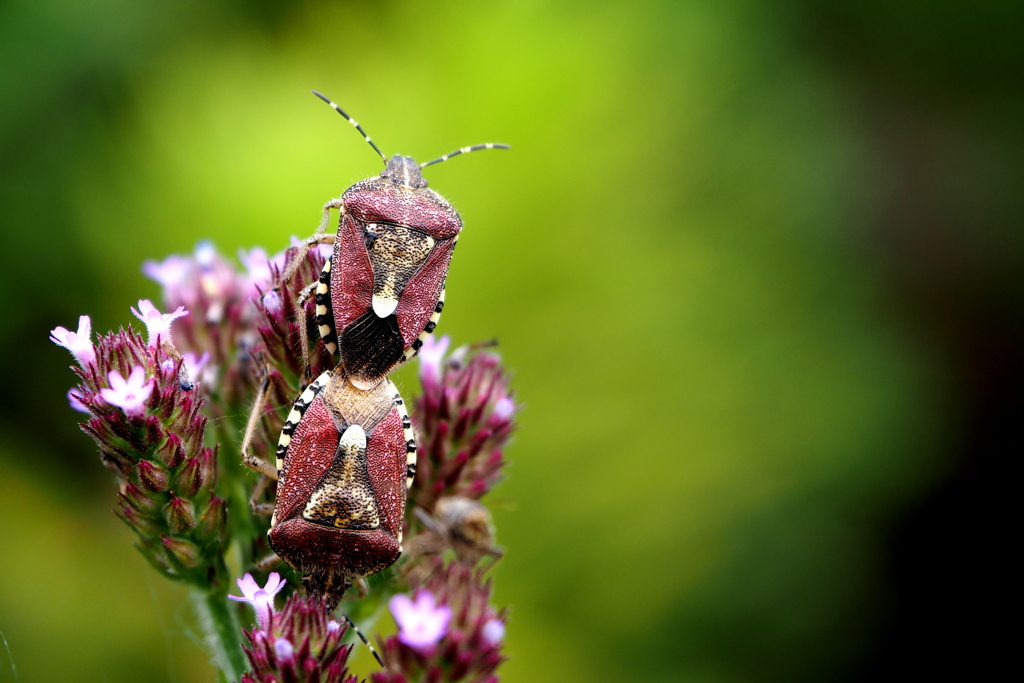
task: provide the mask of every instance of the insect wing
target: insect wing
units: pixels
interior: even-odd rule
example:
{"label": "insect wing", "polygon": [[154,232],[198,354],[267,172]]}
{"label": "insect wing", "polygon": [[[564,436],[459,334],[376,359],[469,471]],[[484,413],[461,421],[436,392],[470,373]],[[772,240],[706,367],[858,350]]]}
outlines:
{"label": "insect wing", "polygon": [[401,539],[406,497],[407,447],[405,432],[398,407],[394,406],[387,416],[374,430],[367,443],[367,467],[381,514],[383,527],[398,539]]}
{"label": "insect wing", "polygon": [[437,243],[427,260],[405,286],[402,297],[396,310],[398,327],[403,340],[403,350],[418,349],[425,335],[433,331],[441,312],[439,304],[456,242],[457,238]]}
{"label": "insect wing", "polygon": [[279,479],[274,520],[283,520],[293,516],[302,508],[318,483],[331,467],[337,453],[340,435],[321,396],[317,393],[304,408],[300,410],[301,397],[289,417],[282,440],[287,436],[288,426],[296,412],[299,418],[292,431],[285,449],[281,454],[282,463]]}

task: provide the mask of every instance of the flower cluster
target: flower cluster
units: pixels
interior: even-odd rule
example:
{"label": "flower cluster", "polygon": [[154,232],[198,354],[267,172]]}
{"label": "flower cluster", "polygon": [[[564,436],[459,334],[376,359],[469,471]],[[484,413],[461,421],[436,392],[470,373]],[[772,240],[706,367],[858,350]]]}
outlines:
{"label": "flower cluster", "polygon": [[446,564],[442,559],[427,560],[431,570],[425,586],[417,590],[413,596],[397,595],[388,603],[400,631],[380,643],[386,670],[372,674],[372,683],[410,683],[416,681],[446,682],[469,681],[497,681],[496,668],[505,659],[500,651],[505,630],[506,615],[490,606],[491,586],[480,570],[474,570],[462,563]]}
{"label": "flower cluster", "polygon": [[[304,302],[300,298],[307,283],[315,283],[329,253],[320,248],[314,248],[309,251],[289,279],[285,280],[284,269],[274,264],[270,270],[267,291],[253,300],[258,311],[256,329],[265,349],[266,361],[280,372],[298,378],[305,369],[313,378],[324,371],[334,367],[334,361],[321,340],[316,323],[314,296],[307,294]],[[283,253],[284,263],[291,263],[300,253],[300,247],[291,247]],[[308,357],[309,369],[303,367],[304,352]],[[314,348],[310,354],[308,343],[314,344]],[[303,339],[307,342],[304,348]]]}
{"label": "flower cluster", "polygon": [[419,453],[415,486],[417,490],[415,502],[420,509],[432,514],[440,499],[450,495],[479,500],[499,480],[504,462],[502,451],[513,429],[513,419],[518,409],[509,387],[509,378],[497,353],[475,346],[459,347],[446,357],[450,340],[445,336],[438,340],[428,339],[420,350],[420,375],[423,391],[415,403],[412,418],[417,430]]}
{"label": "flower cluster", "polygon": [[243,647],[252,670],[242,676],[241,683],[279,683],[284,681],[298,683],[357,683],[357,677],[348,673],[347,662],[353,646],[343,644],[346,628],[337,621],[329,620],[323,601],[293,595],[280,613],[275,613],[273,599],[284,583],[276,573],[272,573],[265,587],[261,589],[249,573],[237,582],[245,597],[228,596],[233,599],[250,603],[256,612],[258,625],[253,630],[243,632],[249,644]]}
{"label": "flower cluster", "polygon": [[[275,572],[263,588],[248,574],[237,582],[243,596],[230,596],[256,610],[256,628],[242,633],[226,595],[229,574],[225,557],[248,568],[267,553],[266,532],[268,521],[256,514],[271,507],[273,487],[242,468],[238,448],[254,394],[261,397],[249,450],[271,463],[286,412],[307,381],[336,364],[318,336],[315,301],[309,290],[323,268],[327,250],[296,245],[271,258],[261,248],[239,254],[240,270],[203,242],[192,255],[145,263],[144,271],[162,286],[165,313],[145,299],[131,310],[146,327],[144,334],[129,327],[93,340],[90,317],[82,315],[77,330],[54,328],[50,339],[72,353],[79,382],[68,394],[70,405],[87,416],[80,427],[92,437],[119,484],[117,513],[137,535],[141,552],[164,576],[191,584],[200,596],[216,661],[226,679],[246,682],[323,681],[354,683],[346,664],[352,647],[342,643],[347,628],[330,618],[324,602],[292,595],[281,612],[274,611],[274,599],[287,583]],[[407,542],[403,564],[352,608],[370,614],[386,600],[399,626],[398,634],[381,642],[385,669],[372,675],[373,682],[491,680],[500,661],[506,615],[490,606],[490,585],[482,559],[500,557],[489,512],[480,500],[499,480],[517,406],[498,355],[484,345],[458,348],[448,355],[449,339],[428,340],[419,351],[422,392],[410,416],[417,431],[418,467],[407,510]]]}
{"label": "flower cluster", "polygon": [[233,359],[236,347],[250,325],[253,313],[247,293],[250,288],[259,285],[259,275],[248,277],[241,275],[208,243],[201,243],[192,256],[170,256],[162,262],[147,261],[143,266],[143,272],[162,286],[164,303],[169,308],[183,307],[192,314],[175,325],[175,334],[181,341],[182,348],[195,351],[201,350],[210,353],[214,367],[222,367]]}
{"label": "flower cluster", "polygon": [[149,301],[142,300],[135,313],[147,326],[147,341],[130,329],[99,337],[95,346],[91,340],[91,321],[82,315],[77,333],[59,327],[53,330],[51,340],[71,351],[80,366],[75,369],[81,383],[68,394],[73,407],[89,416],[80,426],[98,445],[103,462],[116,473],[120,486],[117,514],[138,534],[140,549],[156,568],[170,578],[200,585],[223,568],[220,551],[225,532],[227,503],[214,493],[217,480],[217,450],[203,445],[207,420],[200,411],[204,399],[195,391],[185,360],[173,345],[169,325],[187,313],[181,308],[169,314],[160,313]]}
{"label": "flower cluster", "polygon": [[190,375],[208,380],[200,385],[213,398],[206,406],[210,417],[225,425],[249,413],[253,396],[265,379],[268,390],[260,412],[264,414],[250,447],[257,456],[270,461],[284,420],[275,408],[290,405],[308,379],[302,376],[303,339],[317,342],[311,355],[311,371],[317,373],[333,367],[333,360],[319,340],[315,319],[315,305],[312,297],[300,305],[300,294],[306,283],[315,282],[329,252],[319,247],[307,251],[287,281],[283,277],[286,266],[293,263],[300,251],[297,244],[271,257],[260,247],[237,254],[244,268],[240,271],[205,241],[189,256],[172,255],[161,262],[148,261],[143,267],[144,272],[162,286],[166,307],[184,306],[193,314],[175,321],[172,325]]}

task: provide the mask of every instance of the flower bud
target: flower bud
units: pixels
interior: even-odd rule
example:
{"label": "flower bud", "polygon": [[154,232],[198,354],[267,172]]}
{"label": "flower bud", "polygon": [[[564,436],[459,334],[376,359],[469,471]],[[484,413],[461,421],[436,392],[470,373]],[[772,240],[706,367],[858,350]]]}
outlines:
{"label": "flower bud", "polygon": [[190,498],[196,495],[197,491],[202,487],[205,482],[203,476],[203,472],[199,459],[195,457],[187,458],[175,477],[175,489],[185,496]]}
{"label": "flower bud", "polygon": [[262,298],[263,308],[269,316],[278,316],[282,310],[282,305],[281,298],[277,291],[273,290],[269,290]]}
{"label": "flower bud", "polygon": [[211,539],[222,537],[226,528],[227,516],[227,506],[226,501],[215,496],[212,496],[200,518],[197,530],[201,537]]}
{"label": "flower bud", "polygon": [[194,506],[189,500],[177,496],[173,496],[171,502],[165,507],[165,514],[172,533],[182,533],[194,528],[196,523]]}
{"label": "flower bud", "polygon": [[293,663],[295,658],[295,652],[293,644],[285,638],[277,638],[274,642],[274,648],[278,663],[282,665],[288,665]]}
{"label": "flower bud", "polygon": [[161,542],[165,550],[166,556],[175,564],[188,569],[196,567],[199,563],[200,554],[198,549],[194,543],[184,539],[167,536],[162,536]]}
{"label": "flower bud", "polygon": [[185,456],[181,437],[174,433],[170,433],[164,443],[157,449],[156,454],[167,468],[177,468],[181,463]]}
{"label": "flower bud", "polygon": [[147,460],[140,460],[137,465],[137,471],[139,483],[146,489],[153,492],[163,492],[168,489],[169,481],[169,473],[162,466]]}
{"label": "flower bud", "polygon": [[129,506],[125,506],[115,512],[117,516],[140,535],[145,538],[153,538],[158,537],[166,531],[165,525],[160,521],[146,515]]}
{"label": "flower bud", "polygon": [[202,482],[201,487],[212,487],[216,484],[217,478],[217,453],[219,447],[216,449],[205,448],[200,451],[199,458],[201,477]]}
{"label": "flower bud", "polygon": [[152,514],[159,511],[162,502],[156,497],[148,493],[130,481],[123,485],[122,490],[118,495],[125,502],[136,510],[143,513]]}

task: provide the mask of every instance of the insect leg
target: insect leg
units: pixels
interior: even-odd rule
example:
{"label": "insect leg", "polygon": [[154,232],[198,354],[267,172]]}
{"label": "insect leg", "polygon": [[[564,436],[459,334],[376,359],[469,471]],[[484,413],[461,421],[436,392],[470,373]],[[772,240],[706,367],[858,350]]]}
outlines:
{"label": "insect leg", "polygon": [[341,214],[344,214],[344,206],[341,198],[337,198],[329,201],[324,205],[322,219],[314,236],[320,236],[325,234],[330,220],[330,210],[333,208],[338,209]]}
{"label": "insect leg", "polygon": [[255,568],[259,571],[267,571],[283,561],[276,553],[271,553],[255,563]]}
{"label": "insect leg", "polygon": [[274,511],[274,504],[260,501],[272,480],[268,477],[262,475],[254,488],[252,496],[250,498],[250,508],[255,514],[266,515],[272,515]]}
{"label": "insect leg", "polygon": [[303,375],[303,386],[308,385],[312,379],[311,375],[308,334],[305,316],[305,306],[311,295],[314,294],[320,282],[314,282],[302,289],[297,297],[296,302],[299,317],[298,328],[302,357]]}
{"label": "insect leg", "polygon": [[335,234],[325,234],[330,220],[330,209],[337,208],[343,216],[344,208],[341,198],[331,200],[324,205],[323,216],[316,232],[313,236],[303,241],[298,251],[288,264],[282,276],[282,283],[289,283],[295,272],[305,260],[310,250],[315,246],[322,244],[333,244],[336,238]]}
{"label": "insect leg", "polygon": [[249,417],[240,450],[244,464],[262,474],[266,477],[275,481],[279,478],[276,468],[248,451],[256,430],[259,420],[263,413],[269,389],[270,379],[264,368],[264,376],[253,407]]}

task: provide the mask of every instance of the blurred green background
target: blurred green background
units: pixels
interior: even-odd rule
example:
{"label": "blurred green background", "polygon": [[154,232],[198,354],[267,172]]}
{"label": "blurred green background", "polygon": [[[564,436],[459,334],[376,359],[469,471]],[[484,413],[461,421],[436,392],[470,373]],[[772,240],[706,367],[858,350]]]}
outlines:
{"label": "blurred green background", "polygon": [[0,311],[0,467],[0,634],[0,680],[40,681],[213,681],[183,591],[158,579],[131,546],[131,533],[112,516],[114,486],[66,403],[70,356],[45,340],[49,330],[89,312],[99,332],[130,322],[129,305],[159,295],[139,265],[210,239],[226,254],[261,244],[273,252],[315,229],[322,203],[381,167],[374,152],[309,90],[318,88],[355,115],[387,154],[404,153],[422,161],[475,142],[507,142],[514,151],[476,154],[429,169],[428,181],[460,210],[466,226],[448,283],[448,306],[440,329],[458,344],[497,336],[524,405],[507,478],[491,498],[506,558],[496,572],[497,601],[512,606],[504,681],[832,681],[985,674],[1009,655],[1009,637],[989,617],[1006,599],[1003,523],[1011,514],[1006,461],[1021,452],[1024,127],[1021,3],[681,1],[355,3],[254,1],[8,0],[0,4]]}

